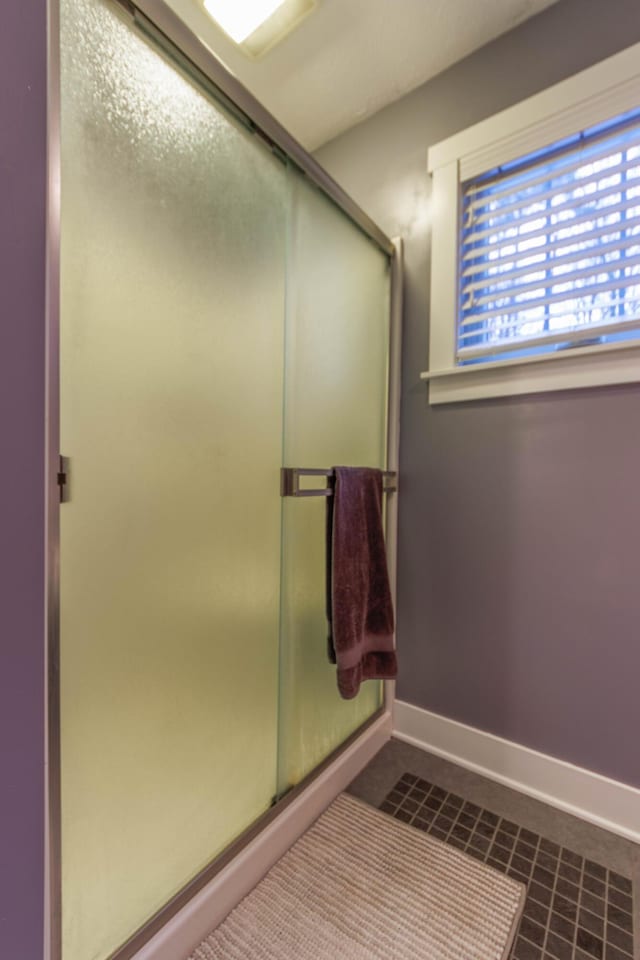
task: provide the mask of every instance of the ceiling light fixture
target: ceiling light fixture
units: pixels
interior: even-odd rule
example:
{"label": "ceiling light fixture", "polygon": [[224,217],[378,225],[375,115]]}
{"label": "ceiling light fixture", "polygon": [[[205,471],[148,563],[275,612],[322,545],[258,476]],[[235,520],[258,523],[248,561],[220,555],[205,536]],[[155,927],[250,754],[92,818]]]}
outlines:
{"label": "ceiling light fixture", "polygon": [[242,43],[283,4],[286,0],[205,0],[204,5],[208,12],[231,38],[237,43]]}
{"label": "ceiling light fixture", "polygon": [[205,9],[222,30],[250,56],[255,58],[260,56],[278,42],[316,6],[317,0],[203,0]]}

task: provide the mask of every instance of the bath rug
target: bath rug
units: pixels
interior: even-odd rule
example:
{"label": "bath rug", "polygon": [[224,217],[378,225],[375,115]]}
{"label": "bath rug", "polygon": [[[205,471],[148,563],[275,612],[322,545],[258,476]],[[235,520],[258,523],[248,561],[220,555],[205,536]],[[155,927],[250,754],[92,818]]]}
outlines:
{"label": "bath rug", "polygon": [[526,891],[524,885],[408,825],[402,823],[348,795],[342,794],[266,875],[260,883],[196,949],[189,960],[432,960],[506,960],[522,910]]}

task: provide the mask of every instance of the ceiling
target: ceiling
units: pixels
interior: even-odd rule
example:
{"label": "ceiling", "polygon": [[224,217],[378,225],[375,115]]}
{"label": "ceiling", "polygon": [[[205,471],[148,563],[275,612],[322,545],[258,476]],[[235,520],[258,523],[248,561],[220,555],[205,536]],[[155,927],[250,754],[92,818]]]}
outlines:
{"label": "ceiling", "polygon": [[206,15],[201,0],[166,0],[187,25],[219,56],[233,73],[306,148],[311,151],[419,85],[488,42],[547,7],[557,0],[318,0],[317,9],[259,61],[249,60]]}

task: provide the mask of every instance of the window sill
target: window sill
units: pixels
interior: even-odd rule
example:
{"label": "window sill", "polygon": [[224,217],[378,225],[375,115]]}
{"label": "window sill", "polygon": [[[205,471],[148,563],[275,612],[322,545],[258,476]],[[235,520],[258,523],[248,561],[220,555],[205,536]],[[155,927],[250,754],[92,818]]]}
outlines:
{"label": "window sill", "polygon": [[434,405],[504,396],[585,388],[613,384],[640,382],[640,341],[585,347],[540,356],[490,362],[485,364],[422,372],[420,378],[429,382],[429,403]]}

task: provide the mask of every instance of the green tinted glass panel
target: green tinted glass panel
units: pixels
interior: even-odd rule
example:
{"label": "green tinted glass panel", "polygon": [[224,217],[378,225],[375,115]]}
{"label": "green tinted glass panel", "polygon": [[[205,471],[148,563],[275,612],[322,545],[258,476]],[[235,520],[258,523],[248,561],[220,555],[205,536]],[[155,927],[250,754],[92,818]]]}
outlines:
{"label": "green tinted glass panel", "polygon": [[97,0],[64,0],[62,7],[62,251],[61,412],[62,450],[72,461],[71,501],[61,507],[61,685],[62,837],[64,960],[96,960],[106,957],[270,805],[276,786],[281,499],[278,488],[281,448],[287,187],[285,167],[145,40],[117,6]]}
{"label": "green tinted glass panel", "polygon": [[[387,374],[389,331],[389,260],[337,207],[295,171],[290,171],[292,199],[290,219],[287,298],[284,449],[284,465],[311,468],[351,465],[385,467]],[[281,665],[281,712],[279,790],[283,791],[298,782],[376,711],[381,703],[381,683],[366,682],[356,700],[342,701],[337,692],[335,668],[327,658],[325,602],[325,498],[288,498],[284,500]]]}

